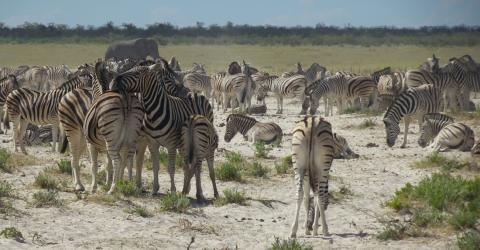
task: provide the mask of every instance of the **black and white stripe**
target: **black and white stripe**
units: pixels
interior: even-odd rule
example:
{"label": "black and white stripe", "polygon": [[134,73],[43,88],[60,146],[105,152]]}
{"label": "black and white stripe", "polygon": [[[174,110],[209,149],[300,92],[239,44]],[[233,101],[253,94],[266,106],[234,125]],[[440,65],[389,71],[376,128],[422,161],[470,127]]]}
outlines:
{"label": "black and white stripe", "polygon": [[420,127],[420,136],[418,140],[418,144],[422,147],[425,147],[433,141],[433,140],[438,134],[443,127],[454,122],[453,118],[447,115],[439,113],[432,113],[423,115],[423,122]]}
{"label": "black and white stripe", "polygon": [[242,134],[246,140],[248,140],[254,143],[258,142],[262,142],[268,144],[280,144],[282,139],[283,134],[282,130],[278,124],[271,122],[267,123],[259,122],[254,118],[245,115],[237,114],[231,114],[227,117],[226,124],[226,129],[224,139],[226,142],[230,142],[233,137],[238,133]]}

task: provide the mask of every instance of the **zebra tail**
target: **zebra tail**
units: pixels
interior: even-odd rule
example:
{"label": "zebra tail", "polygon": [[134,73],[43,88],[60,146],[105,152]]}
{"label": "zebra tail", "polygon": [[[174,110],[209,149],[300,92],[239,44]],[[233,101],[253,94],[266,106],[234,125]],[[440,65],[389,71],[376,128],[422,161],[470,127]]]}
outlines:
{"label": "zebra tail", "polygon": [[6,109],[5,109],[4,113],[3,122],[4,128],[8,130],[9,128],[10,130],[10,121],[8,113]]}

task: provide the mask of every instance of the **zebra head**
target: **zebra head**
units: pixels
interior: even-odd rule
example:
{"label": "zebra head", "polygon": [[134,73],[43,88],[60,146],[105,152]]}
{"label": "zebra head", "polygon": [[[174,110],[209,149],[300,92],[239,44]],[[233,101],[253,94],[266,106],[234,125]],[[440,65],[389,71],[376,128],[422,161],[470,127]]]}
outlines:
{"label": "zebra head", "polygon": [[472,157],[474,157],[480,159],[480,140],[472,147],[471,152]]}
{"label": "zebra head", "polygon": [[269,90],[268,86],[267,86],[260,84],[257,90],[256,97],[257,95],[257,101],[262,102],[260,101],[264,101],[265,97],[266,97]]}
{"label": "zebra head", "polygon": [[425,147],[430,143],[434,136],[433,127],[431,122],[429,119],[425,119],[420,128],[420,135],[418,139],[418,144],[423,148]]}
{"label": "zebra head", "polygon": [[345,158],[349,159],[353,158],[357,158],[360,156],[359,155],[352,151],[348,144],[347,140],[342,136],[338,135],[335,133],[333,134],[334,144],[334,158],[337,159],[345,159]]}
{"label": "zebra head", "polygon": [[383,121],[385,125],[386,131],[386,138],[387,144],[390,148],[391,147],[394,145],[397,138],[400,132],[400,129],[399,124],[389,118],[384,118]]}
{"label": "zebra head", "polygon": [[236,124],[236,123],[234,120],[234,114],[230,114],[227,118],[226,123],[226,128],[224,138],[225,142],[230,142],[233,137],[235,136],[238,131]]}

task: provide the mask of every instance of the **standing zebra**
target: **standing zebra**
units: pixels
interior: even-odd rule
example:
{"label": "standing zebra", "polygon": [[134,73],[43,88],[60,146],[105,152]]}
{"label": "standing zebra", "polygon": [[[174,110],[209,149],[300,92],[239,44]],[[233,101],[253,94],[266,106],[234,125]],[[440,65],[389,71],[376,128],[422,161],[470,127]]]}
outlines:
{"label": "standing zebra", "polygon": [[[292,147],[292,159],[295,176],[297,201],[294,220],[291,230],[290,237],[296,237],[298,226],[298,219],[301,205],[303,200],[306,213],[308,216],[309,205],[310,189],[314,192],[315,216],[313,228],[313,235],[318,235],[318,221],[320,216],[322,220],[322,229],[324,237],[329,234],[325,216],[325,211],[328,206],[328,187],[329,171],[333,160],[334,152],[334,140],[332,134],[331,124],[321,118],[314,116],[307,116],[297,122],[293,130]],[[308,236],[310,233],[305,222],[306,227],[305,232]]]}
{"label": "standing zebra", "polygon": [[[4,110],[4,105],[6,101],[7,97],[12,91],[17,89],[19,88],[19,84],[16,79],[15,75],[9,75],[0,80],[0,108],[5,113],[2,115],[6,116],[2,118],[5,120],[8,120],[8,116],[7,118],[8,113]],[[8,127],[4,126],[5,130],[5,134]],[[0,127],[0,133],[4,133],[3,132]]]}
{"label": "standing zebra", "polygon": [[[64,83],[57,88],[48,92],[40,92],[33,90],[22,88],[12,91],[7,98],[6,103],[8,115],[13,122],[13,138],[15,151],[18,151],[17,146],[17,141],[20,145],[21,149],[24,154],[27,154],[24,146],[23,139],[28,123],[40,125],[52,124],[52,151],[55,151],[57,138],[59,121],[58,120],[58,105],[62,97],[73,89],[85,87],[91,85],[91,76],[87,75],[87,81],[82,81],[78,76]],[[7,118],[4,122],[5,128],[9,127],[9,122]]]}
{"label": "standing zebra", "polygon": [[231,103],[232,113],[234,108],[232,102],[233,97],[238,101],[240,108],[240,112],[244,112],[245,108],[249,108],[251,103],[250,101],[252,85],[251,72],[250,68],[243,61],[244,68],[243,72],[235,74],[228,74],[223,77],[222,83],[220,86],[219,90],[222,94],[222,99],[223,111],[226,112],[227,110],[227,103]]}
{"label": "standing zebra", "polygon": [[83,128],[86,140],[88,141],[92,168],[92,192],[95,192],[97,187],[97,159],[99,151],[106,151],[113,164],[113,178],[108,194],[114,193],[116,183],[122,179],[124,169],[127,163],[129,164],[129,180],[132,176],[131,170],[133,163],[133,158],[135,153],[137,142],[140,136],[144,114],[142,105],[138,98],[133,94],[120,91],[120,93],[111,91],[108,91],[97,98],[91,106],[85,117]]}
{"label": "standing zebra", "polygon": [[49,91],[51,87],[55,88],[57,87],[64,82],[65,82],[71,78],[73,78],[71,76],[72,72],[69,70],[67,66],[63,65],[59,66],[44,66],[42,67],[46,69],[47,76],[45,88],[44,87],[43,91]]}
{"label": "standing zebra", "polygon": [[183,147],[182,148],[185,162],[184,171],[184,177],[183,194],[189,194],[191,179],[195,174],[196,182],[196,196],[197,200],[201,201],[205,200],[202,189],[201,182],[201,173],[202,161],[206,159],[208,166],[210,178],[213,186],[214,194],[215,199],[219,197],[215,179],[214,166],[214,153],[218,145],[218,136],[212,123],[206,117],[199,115],[193,115],[183,124],[181,134]]}
{"label": "standing zebra", "polygon": [[[213,112],[209,102],[204,96],[198,96],[194,94],[184,98],[173,96],[166,92],[165,86],[175,81],[175,73],[169,68],[168,64],[164,59],[160,59],[154,66],[155,70],[140,74],[133,70],[120,75],[115,78],[110,85],[111,91],[123,91],[141,94],[145,111],[144,123],[145,129],[145,134],[149,137],[150,147],[156,149],[151,151],[154,175],[153,186],[153,193],[157,193],[159,189],[158,179],[159,163],[159,154],[158,147],[163,146],[167,148],[168,154],[168,170],[170,177],[171,187],[170,191],[175,193],[176,189],[174,180],[176,152],[181,146],[181,128],[185,121],[193,114],[198,114],[207,117],[210,122],[213,123]],[[137,180],[137,185],[141,185],[141,166],[146,145],[141,144],[137,150],[137,168],[136,172]]]}
{"label": "standing zebra", "polygon": [[203,95],[208,99],[212,98],[211,97],[212,90],[211,77],[208,75],[203,74],[195,72],[191,72],[193,73],[188,73],[184,78],[184,85],[191,91],[195,93],[202,93],[203,91]]}
{"label": "standing zebra", "polygon": [[263,142],[267,144],[274,144],[279,145],[281,142],[283,134],[282,130],[278,124],[272,122],[266,123],[258,122],[255,118],[249,117],[245,115],[237,114],[231,114],[227,117],[226,124],[226,129],[224,139],[226,142],[230,142],[233,137],[238,133],[241,133],[244,137],[245,140],[248,140],[254,143],[259,142]]}
{"label": "standing zebra", "polygon": [[333,134],[334,146],[334,158],[337,159],[353,158],[357,158],[360,156],[359,155],[352,151],[346,139],[342,136],[335,133]]}
{"label": "standing zebra", "polygon": [[449,149],[458,149],[462,151],[470,151],[474,143],[474,132],[470,127],[462,123],[455,123],[451,117],[440,114],[429,114],[424,117],[425,121],[422,125],[421,130],[421,134],[419,141],[420,146],[425,147],[427,143],[431,142],[433,139],[433,143],[429,146],[435,151],[445,151]]}
{"label": "standing zebra", "polygon": [[317,80],[322,79],[325,77],[326,72],[326,68],[322,66],[317,63],[312,63],[312,64],[305,72],[302,67],[302,66],[299,61],[297,64],[297,71],[296,73],[304,76],[307,82],[307,85],[309,85]]}
{"label": "standing zebra", "polygon": [[[81,182],[80,175],[79,161],[81,156],[87,147],[83,130],[84,119],[91,105],[93,100],[97,98],[108,89],[108,84],[113,77],[113,73],[107,70],[106,67],[105,62],[97,62],[95,66],[95,73],[93,74],[92,89],[80,88],[73,90],[62,97],[58,107],[58,112],[59,122],[65,134],[68,141],[64,141],[60,151],[62,153],[66,152],[67,142],[70,144],[70,152],[72,159],[72,165],[75,189],[77,191],[85,191],[84,187]],[[112,173],[112,166],[111,159],[107,156],[107,186],[111,185]]]}
{"label": "standing zebra", "polygon": [[28,88],[32,89],[36,91],[42,91],[47,88],[47,80],[48,76],[47,71],[44,67],[36,66],[32,66],[34,67],[31,67],[25,72],[24,77],[24,82],[22,85],[23,88]]}
{"label": "standing zebra", "polygon": [[377,86],[379,95],[379,110],[385,110],[392,104],[394,100],[399,94],[404,92],[408,87],[406,86],[404,81],[405,77],[405,72],[396,72],[380,76],[378,82]]}
{"label": "standing zebra", "polygon": [[405,83],[409,88],[413,88],[418,87],[424,84],[428,84],[433,85],[440,91],[443,97],[444,112],[448,108],[452,107],[456,107],[458,97],[460,92],[461,86],[454,77],[453,74],[449,73],[442,72],[434,73],[428,71],[422,70],[410,70],[406,72],[405,79]]}
{"label": "standing zebra", "polygon": [[283,98],[294,98],[299,100],[303,102],[302,107],[302,112],[299,114],[304,114],[303,110],[307,109],[304,106],[308,104],[308,101],[305,97],[304,93],[307,86],[307,82],[306,78],[302,75],[295,74],[295,75],[288,77],[280,77],[272,75],[271,77],[267,72],[262,74],[256,74],[255,79],[256,83],[260,85],[258,91],[258,99],[262,100],[265,98],[267,91],[272,91],[274,94],[277,101],[277,114],[283,114]]}
{"label": "standing zebra", "polygon": [[395,99],[393,103],[388,109],[385,114],[383,120],[386,130],[386,138],[387,144],[390,148],[394,145],[400,131],[399,122],[405,115],[405,123],[404,140],[402,146],[402,148],[406,147],[407,142],[408,128],[413,116],[415,116],[420,123],[422,120],[424,114],[438,112],[440,108],[441,96],[440,91],[433,85],[423,85],[416,88],[410,88]]}
{"label": "standing zebra", "polygon": [[[333,103],[335,99],[337,102],[337,106],[338,114],[343,108],[343,98],[345,98],[347,86],[347,78],[343,75],[335,75],[325,79],[316,81],[308,87],[306,88],[305,93],[309,98],[310,102],[310,114],[313,115],[315,114],[319,106],[320,98],[324,97],[325,111],[325,116],[333,115]],[[304,111],[306,112],[306,108]]]}

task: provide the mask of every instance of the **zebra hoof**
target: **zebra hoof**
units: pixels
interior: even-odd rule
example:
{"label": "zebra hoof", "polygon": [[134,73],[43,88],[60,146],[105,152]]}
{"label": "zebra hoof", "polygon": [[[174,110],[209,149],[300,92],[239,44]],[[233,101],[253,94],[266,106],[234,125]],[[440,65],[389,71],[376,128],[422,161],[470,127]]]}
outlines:
{"label": "zebra hoof", "polygon": [[85,191],[85,190],[84,186],[80,184],[76,184],[75,189],[76,192],[81,192]]}
{"label": "zebra hoof", "polygon": [[295,239],[296,237],[296,233],[291,233],[290,236],[290,238]]}
{"label": "zebra hoof", "polygon": [[406,148],[406,145],[401,145],[400,148]]}

